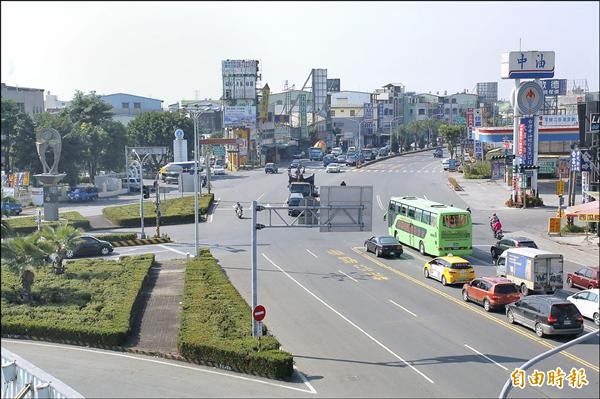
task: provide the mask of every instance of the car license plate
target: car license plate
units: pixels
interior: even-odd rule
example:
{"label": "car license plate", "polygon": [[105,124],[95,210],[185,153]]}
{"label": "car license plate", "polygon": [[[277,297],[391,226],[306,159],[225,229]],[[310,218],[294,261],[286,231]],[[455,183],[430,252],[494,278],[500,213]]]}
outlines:
{"label": "car license plate", "polygon": [[390,251],[389,253],[390,255],[394,255],[395,254],[394,251]]}

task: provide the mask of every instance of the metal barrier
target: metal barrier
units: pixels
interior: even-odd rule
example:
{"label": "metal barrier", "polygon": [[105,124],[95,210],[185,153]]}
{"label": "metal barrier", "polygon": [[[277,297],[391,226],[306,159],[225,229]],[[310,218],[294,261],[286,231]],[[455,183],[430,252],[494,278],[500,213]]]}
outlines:
{"label": "metal barrier", "polygon": [[1,368],[2,398],[55,398],[59,399],[66,398],[84,398],[84,396],[72,389],[61,381],[5,348],[1,348],[1,355],[2,363]]}

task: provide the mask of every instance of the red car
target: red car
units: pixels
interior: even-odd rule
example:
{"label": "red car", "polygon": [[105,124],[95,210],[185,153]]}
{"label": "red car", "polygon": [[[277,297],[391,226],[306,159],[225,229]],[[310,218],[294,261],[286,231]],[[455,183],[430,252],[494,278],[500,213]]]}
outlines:
{"label": "red car", "polygon": [[574,273],[567,273],[567,283],[569,287],[576,286],[585,289],[589,289],[598,288],[599,278],[599,267],[584,267]]}
{"label": "red car", "polygon": [[462,290],[462,296],[465,302],[471,301],[479,303],[483,305],[485,311],[489,311],[493,308],[515,302],[521,299],[519,291],[513,282],[505,278],[497,277],[481,277],[475,279],[468,283],[465,283]]}

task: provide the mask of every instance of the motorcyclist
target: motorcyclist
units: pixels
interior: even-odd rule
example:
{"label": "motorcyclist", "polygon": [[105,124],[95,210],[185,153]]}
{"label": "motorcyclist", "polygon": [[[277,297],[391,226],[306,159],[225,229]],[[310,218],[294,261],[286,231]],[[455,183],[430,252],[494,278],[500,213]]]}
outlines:
{"label": "motorcyclist", "polygon": [[499,222],[499,219],[495,212],[493,214],[490,219],[490,226],[494,226],[496,222]]}

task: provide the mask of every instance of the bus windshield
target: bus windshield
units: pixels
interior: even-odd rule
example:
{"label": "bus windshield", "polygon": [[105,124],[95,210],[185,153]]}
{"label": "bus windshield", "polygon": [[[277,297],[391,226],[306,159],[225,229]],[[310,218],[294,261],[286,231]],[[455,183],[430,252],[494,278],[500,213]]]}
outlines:
{"label": "bus windshield", "polygon": [[444,215],[442,218],[444,227],[453,228],[457,228],[466,226],[468,223],[468,215]]}

